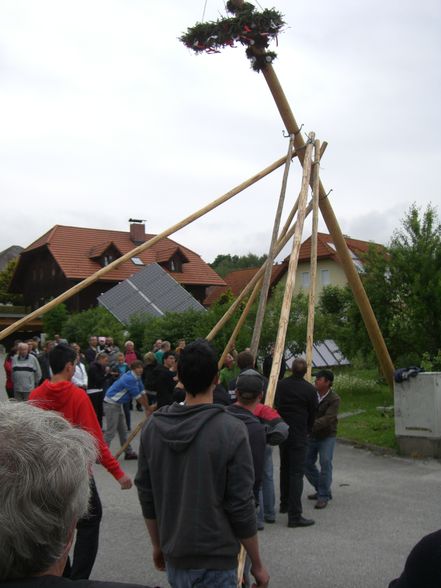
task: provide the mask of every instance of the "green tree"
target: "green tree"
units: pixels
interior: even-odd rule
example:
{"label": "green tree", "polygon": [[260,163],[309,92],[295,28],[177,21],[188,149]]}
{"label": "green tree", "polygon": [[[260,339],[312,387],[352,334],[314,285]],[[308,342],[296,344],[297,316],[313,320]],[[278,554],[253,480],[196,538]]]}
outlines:
{"label": "green tree", "polygon": [[15,258],[10,260],[2,271],[0,271],[0,303],[4,304],[8,304],[19,305],[23,304],[23,296],[20,294],[12,294],[8,292],[9,286],[19,258]]}
{"label": "green tree", "polygon": [[[399,366],[419,361],[425,351],[434,358],[441,347],[441,227],[435,208],[429,205],[423,213],[414,203],[403,218],[400,228],[395,231],[388,247],[384,250],[371,248],[363,260],[365,269],[362,278],[366,290],[393,361]],[[347,320],[354,334],[353,345],[366,354],[371,346],[354,300],[348,308]]]}
{"label": "green tree", "polygon": [[104,308],[99,306],[88,310],[70,315],[63,327],[62,334],[69,342],[77,342],[83,349],[87,347],[89,336],[93,335],[113,337],[115,344],[121,346],[124,342],[124,326],[110,313]]}
{"label": "green tree", "polygon": [[210,265],[221,277],[225,277],[231,271],[242,269],[259,267],[263,264],[267,257],[267,255],[258,256],[257,254],[249,253],[242,256],[226,254],[219,254]]}
{"label": "green tree", "polygon": [[52,309],[45,313],[42,320],[43,324],[43,330],[51,340],[56,334],[64,335],[65,325],[68,319],[69,315],[68,311],[64,303],[60,303]]}

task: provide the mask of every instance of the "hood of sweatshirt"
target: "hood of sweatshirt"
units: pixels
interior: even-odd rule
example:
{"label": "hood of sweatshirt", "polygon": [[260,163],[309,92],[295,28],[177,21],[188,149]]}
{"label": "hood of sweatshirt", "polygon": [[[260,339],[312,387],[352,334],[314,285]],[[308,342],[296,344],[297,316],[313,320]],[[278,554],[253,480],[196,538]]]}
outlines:
{"label": "hood of sweatshirt", "polygon": [[172,450],[176,452],[184,452],[193,441],[203,427],[219,414],[225,412],[222,406],[214,404],[202,404],[190,406],[173,403],[175,404],[164,406],[152,414],[152,423],[165,444]]}
{"label": "hood of sweatshirt", "polygon": [[31,400],[37,400],[40,404],[44,401],[44,408],[60,412],[62,412],[64,407],[68,402],[71,396],[72,390],[75,387],[73,383],[69,381],[61,381],[53,384],[50,380],[45,380],[39,387],[35,389],[31,396]]}

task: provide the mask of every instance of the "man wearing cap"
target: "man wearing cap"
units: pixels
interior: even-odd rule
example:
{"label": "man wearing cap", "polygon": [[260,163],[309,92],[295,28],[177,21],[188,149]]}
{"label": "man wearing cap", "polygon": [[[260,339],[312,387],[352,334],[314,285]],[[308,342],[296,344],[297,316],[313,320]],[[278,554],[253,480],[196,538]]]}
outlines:
{"label": "man wearing cap", "polygon": [[317,393],[313,385],[304,379],[307,369],[306,360],[297,357],[293,362],[291,367],[292,375],[279,381],[276,390],[275,406],[281,416],[289,426],[289,433],[288,440],[280,445],[280,513],[288,513],[288,527],[306,527],[314,524],[314,520],[302,517],[303,512],[301,499],[303,491],[303,480],[305,472],[305,464],[308,442],[308,435],[312,428],[315,416],[317,404]]}
{"label": "man wearing cap", "polygon": [[[310,484],[314,487],[316,492],[307,497],[312,500],[316,500],[315,509],[322,509],[326,507],[328,502],[332,497],[331,491],[332,477],[332,462],[337,430],[337,417],[340,401],[339,396],[333,391],[332,386],[334,376],[331,370],[324,369],[317,372],[315,376],[315,385],[318,397],[318,406],[307,453],[305,474]],[[316,465],[317,457],[320,463],[320,472]]]}
{"label": "man wearing cap", "polygon": [[253,490],[257,506],[259,499],[259,493],[262,481],[265,449],[266,441],[264,425],[261,422],[253,413],[256,407],[260,402],[262,398],[264,387],[264,378],[255,370],[249,369],[241,372],[237,378],[236,387],[236,393],[237,399],[236,403],[227,407],[226,411],[243,421],[247,427],[253,460],[255,480]]}

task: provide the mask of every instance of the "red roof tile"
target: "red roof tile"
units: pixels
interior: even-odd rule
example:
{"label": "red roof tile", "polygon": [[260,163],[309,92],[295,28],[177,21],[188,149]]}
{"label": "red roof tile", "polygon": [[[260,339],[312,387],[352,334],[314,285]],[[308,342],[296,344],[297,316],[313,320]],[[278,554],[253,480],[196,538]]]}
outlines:
{"label": "red roof tile", "polygon": [[[334,244],[333,240],[331,235],[323,233],[317,233],[317,259],[324,259],[329,258],[338,261],[339,259]],[[356,254],[361,253],[367,253],[370,245],[383,246],[371,242],[359,240],[344,236],[348,247],[348,248]],[[299,262],[309,262],[311,255],[311,236],[302,243],[300,249],[299,258]]]}
{"label": "red roof tile", "polygon": [[[100,264],[89,256],[104,251],[112,243],[123,255],[136,247],[135,243],[130,241],[130,232],[56,225],[24,250],[22,256],[40,247],[47,247],[68,279],[81,280],[91,275],[101,268]],[[168,238],[164,238],[149,249],[137,255],[145,265],[155,262],[167,261],[177,249],[189,262],[182,264],[182,272],[172,272],[173,277],[180,283],[198,285],[213,285],[220,286],[225,284],[224,280],[196,253]],[[117,268],[110,271],[99,280],[112,281],[122,281],[141,269],[130,260],[123,263]],[[146,235],[146,241],[152,238],[156,235]]]}
{"label": "red roof tile", "polygon": [[[218,287],[218,286],[210,288],[207,296],[204,302],[204,306],[209,306],[215,302],[223,294],[228,290],[231,290],[232,294],[237,297],[257,272],[260,268],[256,267],[232,271],[224,277],[227,286]],[[286,263],[273,265],[270,287],[274,287],[286,271],[288,267]]]}

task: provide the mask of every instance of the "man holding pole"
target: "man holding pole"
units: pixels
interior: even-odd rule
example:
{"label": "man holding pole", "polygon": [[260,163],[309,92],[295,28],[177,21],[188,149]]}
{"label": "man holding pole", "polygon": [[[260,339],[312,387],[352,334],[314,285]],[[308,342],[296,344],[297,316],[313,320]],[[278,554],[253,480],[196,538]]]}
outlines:
{"label": "man holding pole", "polygon": [[[110,452],[106,444],[93,407],[85,391],[77,387],[71,382],[75,369],[77,355],[75,350],[70,346],[61,343],[53,348],[49,354],[49,362],[53,375],[51,380],[46,380],[30,394],[30,400],[41,409],[59,412],[73,425],[88,431],[95,439],[98,449],[100,462],[118,482],[122,489],[128,489],[133,485],[130,477],[126,475]],[[64,575],[74,580],[85,579],[89,578],[94,564],[98,549],[99,531],[102,513],[101,502],[92,476],[90,482],[91,495],[88,514],[77,521],[77,532],[72,567],[68,559]]]}
{"label": "man holding pole", "polygon": [[314,520],[302,517],[302,504],[301,499],[303,491],[303,481],[305,470],[305,464],[308,441],[308,434],[312,428],[314,421],[317,404],[317,394],[314,386],[304,379],[307,369],[306,360],[297,357],[293,362],[291,376],[280,381],[277,386],[275,402],[276,408],[284,420],[289,426],[289,439],[280,446],[280,513],[288,513],[288,527],[306,527],[314,524]]}
{"label": "man holding pole", "polygon": [[254,476],[252,459],[246,426],[238,419],[226,413],[222,407],[213,403],[213,391],[218,379],[217,358],[207,341],[199,340],[188,345],[181,351],[178,366],[178,375],[186,390],[185,403],[165,406],[154,413],[143,429],[140,446],[138,472],[135,480],[144,517],[153,547],[153,556],[156,567],[167,572],[171,587],[180,588],[197,585],[203,588],[218,586],[237,588],[237,558],[241,542],[251,559],[251,571],[258,587],[267,587],[269,576],[260,558],[257,535],[255,504],[253,493]]}

